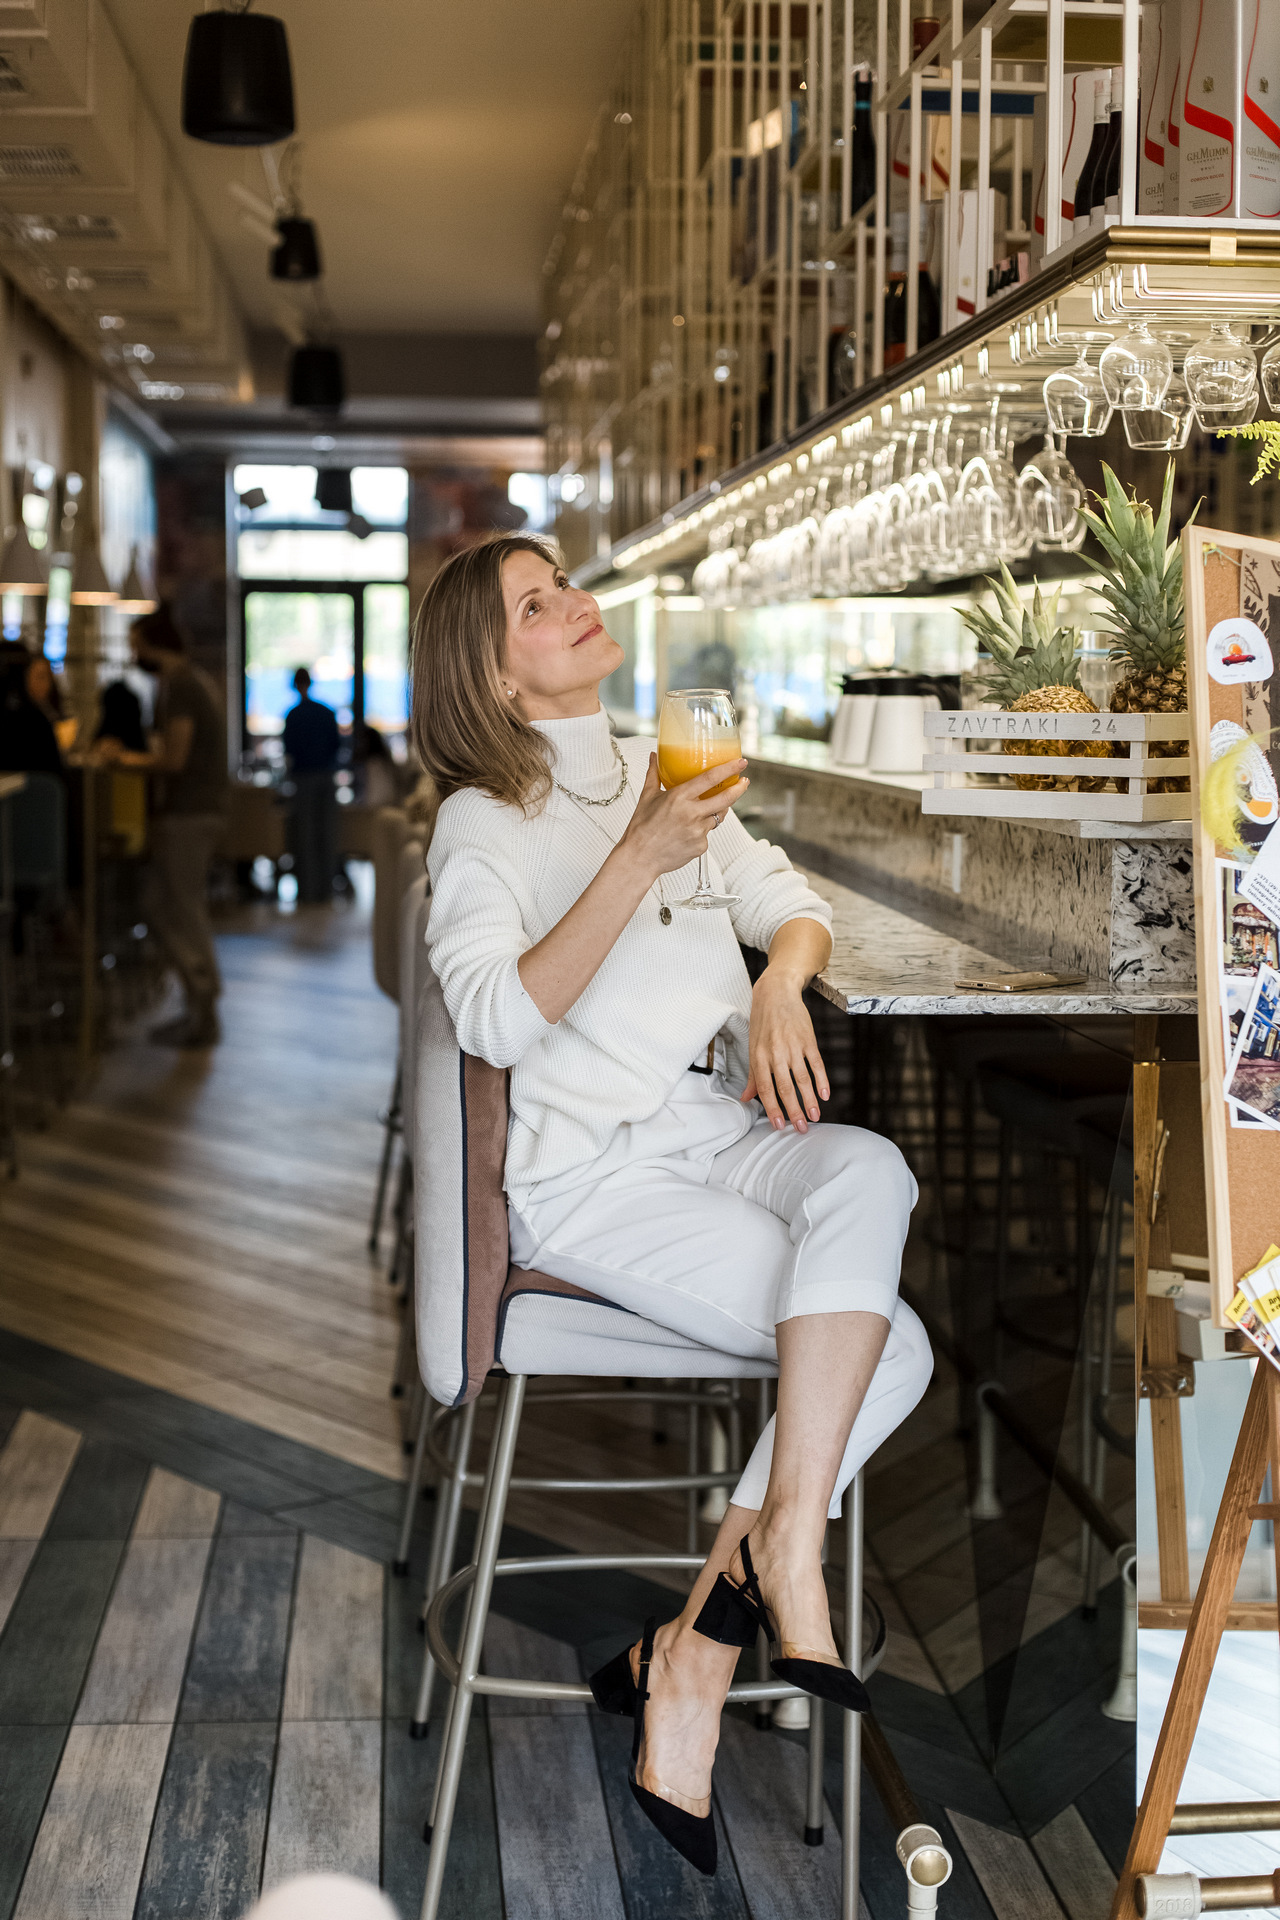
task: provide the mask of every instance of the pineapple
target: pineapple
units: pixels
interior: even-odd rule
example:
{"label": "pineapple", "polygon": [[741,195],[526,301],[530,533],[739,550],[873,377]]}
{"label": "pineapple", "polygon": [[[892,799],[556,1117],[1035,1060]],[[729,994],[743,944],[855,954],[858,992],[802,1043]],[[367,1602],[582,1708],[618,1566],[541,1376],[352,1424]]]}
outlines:
{"label": "pineapple", "polygon": [[[1060,588],[1046,601],[1037,582],[1031,611],[1024,609],[1008,567],[1001,561],[1001,582],[987,577],[999,606],[999,618],[980,607],[963,615],[966,624],[999,667],[991,682],[993,693],[1006,711],[1056,714],[1095,713],[1097,708],[1079,686],[1075,628],[1055,625]],[[1107,757],[1110,749],[1104,742],[1065,741],[1007,742],[1004,750],[1010,754],[1049,754],[1065,757]],[[1015,786],[1021,790],[1097,791],[1107,784],[1102,780],[1027,774],[1015,776]]]}
{"label": "pineapple", "polygon": [[[1173,713],[1187,710],[1182,554],[1179,542],[1168,543],[1174,468],[1172,460],[1167,464],[1159,516],[1155,516],[1149,503],[1127,495],[1112,470],[1104,463],[1105,498],[1100,498],[1101,516],[1083,508],[1080,512],[1110,558],[1101,568],[1114,640],[1110,657],[1127,669],[1110,697],[1112,711],[1130,713]],[[1149,749],[1155,757],[1179,757],[1187,751],[1184,742],[1154,742]],[[1185,777],[1150,782],[1151,792],[1188,792],[1190,783]]]}

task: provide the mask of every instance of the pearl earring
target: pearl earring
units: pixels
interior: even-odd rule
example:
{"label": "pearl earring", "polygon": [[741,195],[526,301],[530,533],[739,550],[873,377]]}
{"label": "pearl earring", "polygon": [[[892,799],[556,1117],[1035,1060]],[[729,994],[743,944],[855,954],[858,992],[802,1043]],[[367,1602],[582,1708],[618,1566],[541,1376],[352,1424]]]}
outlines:
{"label": "pearl earring", "polygon": [[510,687],[505,689],[506,696],[509,698],[515,698],[515,689]]}

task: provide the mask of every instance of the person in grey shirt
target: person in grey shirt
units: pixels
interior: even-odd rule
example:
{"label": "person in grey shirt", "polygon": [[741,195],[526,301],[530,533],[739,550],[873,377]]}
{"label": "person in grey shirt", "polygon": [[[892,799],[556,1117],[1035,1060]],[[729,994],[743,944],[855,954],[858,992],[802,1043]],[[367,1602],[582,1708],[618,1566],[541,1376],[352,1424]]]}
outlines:
{"label": "person in grey shirt", "polygon": [[108,756],[117,764],[146,768],[156,776],[149,840],[150,859],[145,894],[145,912],[185,990],[185,1013],[153,1031],[154,1041],[193,1048],[215,1045],[221,1035],[216,1011],[221,982],[208,912],[207,893],[209,866],[225,827],[230,797],[225,712],[213,680],[184,658],[184,641],[168,607],[163,605],[134,622],[130,630],[134,659],[158,681],[151,748],[142,754],[118,750]]}

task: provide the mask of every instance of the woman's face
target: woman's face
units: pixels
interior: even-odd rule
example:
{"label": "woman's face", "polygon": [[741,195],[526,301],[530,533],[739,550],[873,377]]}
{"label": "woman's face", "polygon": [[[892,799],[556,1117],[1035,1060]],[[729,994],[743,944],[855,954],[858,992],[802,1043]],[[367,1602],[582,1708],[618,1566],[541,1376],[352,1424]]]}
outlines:
{"label": "woman's face", "polygon": [[45,704],[49,701],[53,691],[53,675],[48,661],[42,656],[36,656],[27,669],[26,678],[27,692],[32,700],[38,704]]}
{"label": "woman's face", "polygon": [[507,623],[507,660],[501,683],[518,695],[524,715],[531,720],[585,716],[598,710],[598,683],[617,668],[624,657],[622,648],[606,633],[595,598],[585,591],[571,586],[566,575],[541,556],[518,549],[503,562],[502,584]]}

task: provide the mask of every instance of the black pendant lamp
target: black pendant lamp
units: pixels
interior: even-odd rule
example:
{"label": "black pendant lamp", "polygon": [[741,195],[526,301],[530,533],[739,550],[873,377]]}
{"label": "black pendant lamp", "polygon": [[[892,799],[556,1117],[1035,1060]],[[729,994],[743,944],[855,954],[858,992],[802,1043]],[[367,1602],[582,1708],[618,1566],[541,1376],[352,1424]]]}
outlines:
{"label": "black pendant lamp", "polygon": [[275,227],[280,240],[270,257],[270,278],[295,282],[313,281],[321,277],[322,267],[317,233],[313,220],[299,216],[277,218]]}
{"label": "black pendant lamp", "polygon": [[317,473],[315,496],[316,505],[323,511],[343,513],[349,515],[353,512],[351,471],[346,469],[334,468],[318,468]]}
{"label": "black pendant lamp", "polygon": [[295,349],[290,362],[288,388],[289,406],[323,412],[338,412],[345,400],[345,383],[342,356],[338,349],[330,346],[308,344]]}
{"label": "black pendant lamp", "polygon": [[182,127],[187,136],[214,144],[233,146],[267,146],[292,136],[295,129],[294,96],[288,44],[284,21],[269,15],[218,9],[196,14],[190,23],[183,76]]}

